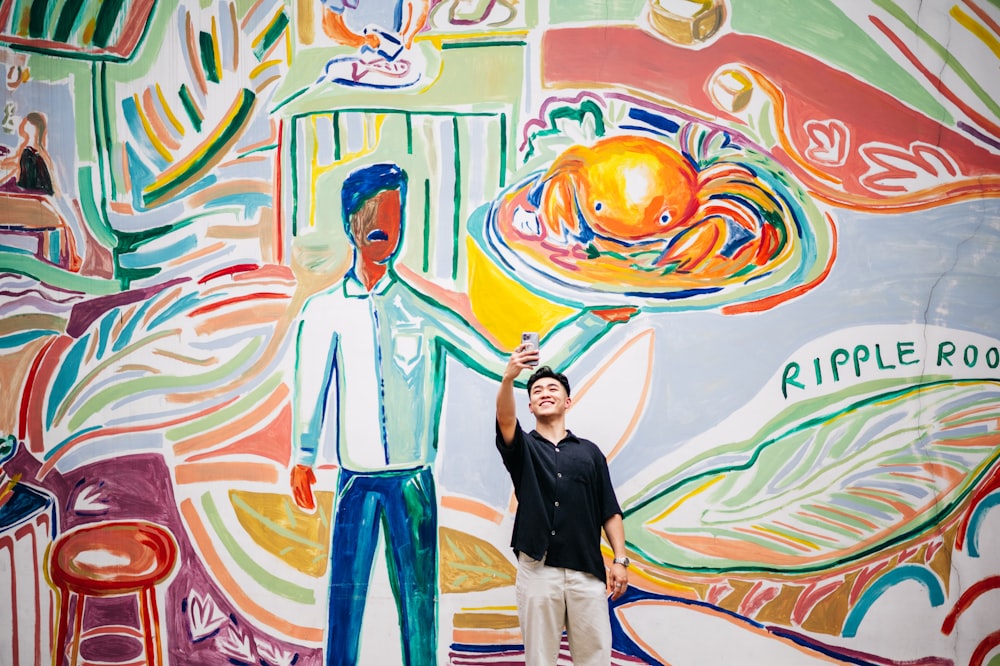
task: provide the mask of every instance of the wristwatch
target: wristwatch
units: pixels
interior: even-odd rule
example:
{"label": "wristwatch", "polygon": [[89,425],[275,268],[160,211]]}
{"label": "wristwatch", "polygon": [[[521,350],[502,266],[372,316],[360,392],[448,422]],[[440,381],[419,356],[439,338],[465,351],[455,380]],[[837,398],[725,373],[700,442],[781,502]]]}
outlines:
{"label": "wristwatch", "polygon": [[616,558],[613,559],[613,564],[619,564],[627,568],[630,566],[630,559],[627,557]]}

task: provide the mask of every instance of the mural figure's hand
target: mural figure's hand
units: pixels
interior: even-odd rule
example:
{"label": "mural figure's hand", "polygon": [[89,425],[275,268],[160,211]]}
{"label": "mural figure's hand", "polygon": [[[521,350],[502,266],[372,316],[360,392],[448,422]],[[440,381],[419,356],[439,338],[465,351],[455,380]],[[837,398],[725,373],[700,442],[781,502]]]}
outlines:
{"label": "mural figure's hand", "polygon": [[313,471],[311,467],[302,464],[298,464],[291,470],[290,482],[295,502],[300,507],[307,510],[315,509],[315,502],[311,486],[315,483],[316,479]]}

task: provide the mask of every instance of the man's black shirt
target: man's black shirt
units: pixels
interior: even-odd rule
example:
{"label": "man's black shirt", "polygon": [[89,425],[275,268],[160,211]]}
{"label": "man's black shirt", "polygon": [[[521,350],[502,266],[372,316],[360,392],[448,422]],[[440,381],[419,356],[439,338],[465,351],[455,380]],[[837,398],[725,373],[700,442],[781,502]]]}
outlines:
{"label": "man's black shirt", "polygon": [[518,422],[511,446],[506,446],[497,424],[496,444],[511,478],[518,503],[511,544],[516,554],[522,552],[536,560],[544,558],[546,565],[587,572],[604,581],[606,573],[600,549],[601,531],[605,521],[621,511],[611,482],[606,460],[600,449],[591,441],[579,438],[568,431],[563,440],[554,445],[535,431],[525,433]]}

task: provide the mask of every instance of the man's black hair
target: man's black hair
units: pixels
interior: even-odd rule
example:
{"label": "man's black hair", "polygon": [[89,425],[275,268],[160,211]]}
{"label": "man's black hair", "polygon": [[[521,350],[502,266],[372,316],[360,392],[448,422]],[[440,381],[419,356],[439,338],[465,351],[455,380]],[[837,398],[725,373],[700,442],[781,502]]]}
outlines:
{"label": "man's black hair", "polygon": [[557,380],[565,389],[568,398],[571,393],[570,384],[568,378],[562,373],[554,371],[548,366],[540,366],[529,378],[527,384],[527,390],[530,396],[532,385],[539,380],[545,378],[552,378]]}

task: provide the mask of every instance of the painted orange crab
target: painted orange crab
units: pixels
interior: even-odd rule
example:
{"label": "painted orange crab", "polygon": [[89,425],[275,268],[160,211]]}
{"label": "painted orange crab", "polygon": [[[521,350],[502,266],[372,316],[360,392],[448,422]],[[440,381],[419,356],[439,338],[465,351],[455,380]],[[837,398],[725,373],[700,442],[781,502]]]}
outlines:
{"label": "painted orange crab", "polygon": [[574,146],[563,152],[526,194],[538,217],[541,231],[549,240],[582,244],[591,258],[610,253],[648,262],[659,271],[699,277],[699,281],[724,279],[756,270],[769,270],[789,255],[788,235],[794,218],[786,203],[749,165],[721,160],[701,170],[680,151],[650,136],[620,135],[601,139],[590,146]]}

